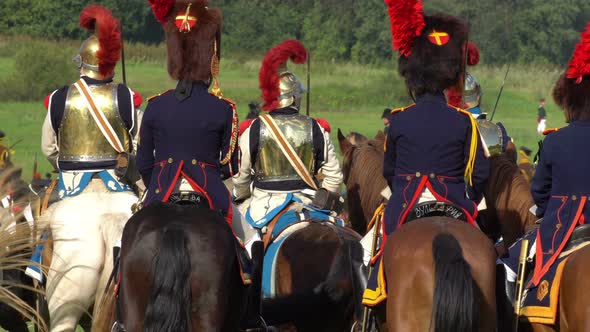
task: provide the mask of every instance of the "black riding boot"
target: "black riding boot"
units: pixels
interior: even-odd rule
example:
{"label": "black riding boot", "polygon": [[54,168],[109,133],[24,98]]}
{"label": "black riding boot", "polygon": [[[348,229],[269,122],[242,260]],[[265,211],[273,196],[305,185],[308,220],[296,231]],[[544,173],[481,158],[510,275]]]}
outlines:
{"label": "black riding boot", "polygon": [[515,282],[511,282],[507,280],[507,275],[505,266],[501,264],[496,266],[496,295],[497,307],[498,331],[511,331],[514,325],[514,306],[513,308],[515,293]]}
{"label": "black riding boot", "polygon": [[350,246],[351,251],[350,256],[351,260],[353,293],[354,305],[354,317],[358,327],[362,324],[365,308],[362,302],[364,292],[367,286],[368,278],[368,267],[364,265],[363,257],[364,253],[362,246],[358,243],[355,243]]}
{"label": "black riding boot", "polygon": [[264,245],[262,241],[258,241],[253,243],[251,251],[251,261],[252,265],[251,284],[248,291],[248,295],[246,311],[242,325],[245,330],[256,331],[265,331],[266,329],[261,318],[261,293],[262,273],[264,254]]}

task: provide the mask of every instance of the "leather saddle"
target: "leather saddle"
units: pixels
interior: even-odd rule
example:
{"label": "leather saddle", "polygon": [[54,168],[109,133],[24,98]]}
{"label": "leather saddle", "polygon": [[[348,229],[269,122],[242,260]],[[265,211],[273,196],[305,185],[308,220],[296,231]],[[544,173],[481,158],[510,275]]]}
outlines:
{"label": "leather saddle", "polygon": [[199,207],[206,208],[210,208],[207,198],[203,195],[199,193],[195,192],[175,192],[169,197],[169,202],[173,204],[184,205],[193,205]]}
{"label": "leather saddle", "polygon": [[584,243],[590,241],[590,224],[585,224],[579,226],[575,228],[570,239],[566,245],[564,251],[572,250]]}
{"label": "leather saddle", "polygon": [[467,217],[462,209],[455,205],[450,203],[435,201],[429,201],[427,202],[419,203],[413,208],[406,218],[406,222],[409,222],[428,217],[446,217],[462,221],[467,222]]}

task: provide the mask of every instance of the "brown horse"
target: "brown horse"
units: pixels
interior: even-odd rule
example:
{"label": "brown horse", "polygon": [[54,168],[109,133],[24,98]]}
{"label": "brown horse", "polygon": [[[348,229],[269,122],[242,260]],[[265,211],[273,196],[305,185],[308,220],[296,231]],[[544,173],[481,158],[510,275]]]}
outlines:
{"label": "brown horse", "polygon": [[356,280],[354,275],[362,262],[362,248],[359,242],[361,236],[349,229],[312,221],[308,226],[297,231],[287,238],[279,250],[277,259],[276,298],[264,299],[262,314],[268,324],[280,326],[280,331],[338,332],[350,330],[355,318],[353,314],[357,311],[357,315],[362,312],[360,304],[362,296],[355,285]]}
{"label": "brown horse", "polygon": [[343,168],[344,180],[347,190],[347,207],[349,216],[349,220],[354,230],[360,234],[366,234],[368,224],[372,218],[377,207],[385,200],[380,191],[387,187],[386,179],[382,176],[383,172],[384,145],[385,135],[380,131],[374,139],[366,141],[364,144],[356,145],[344,136],[339,129],[338,134],[340,149],[343,155]]}
{"label": "brown horse", "polygon": [[121,315],[116,315],[116,303],[112,286],[105,297],[93,326],[93,331],[110,331],[116,319],[123,324],[127,332],[150,331],[238,331],[244,310],[247,290],[240,276],[240,266],[236,253],[236,240],[231,229],[220,214],[203,207],[188,205],[177,205],[166,203],[154,203],[142,209],[131,218],[124,228],[120,259],[120,281],[118,298]]}
{"label": "brown horse", "polygon": [[383,255],[384,270],[388,296],[384,326],[388,332],[405,331],[496,331],[495,268],[496,255],[491,243],[482,232],[468,224],[444,217],[430,217],[411,222],[401,227],[392,234],[385,245]]}
{"label": "brown horse", "polygon": [[[488,211],[484,212],[485,225],[484,229],[502,236],[508,246],[522,235],[526,226],[534,223],[536,218],[527,210],[534,204],[526,181],[520,172],[516,164],[516,154],[514,145],[510,143],[505,154],[492,158],[492,172],[485,191]],[[378,177],[380,181],[375,185],[375,175],[381,172],[366,172],[367,168],[382,170],[383,161],[383,140],[373,140],[366,145],[359,147],[352,145],[340,134],[339,139],[344,158],[345,181],[350,195],[356,199],[348,199],[348,206],[351,212],[351,218],[355,217],[365,223],[381,200],[380,193],[385,185],[385,179]],[[477,268],[487,271],[494,268],[495,255],[489,256],[489,241],[482,240],[479,244],[486,253],[482,257],[481,261],[473,261],[472,257],[466,256],[464,261],[470,264],[475,277],[479,276]],[[432,230],[429,234],[426,225],[424,232],[433,236],[419,241],[408,239],[407,248],[400,252],[410,254],[419,246],[421,252],[427,252],[433,248],[432,244],[437,235]],[[384,251],[386,275],[394,264],[403,264],[407,266],[408,262],[392,262],[392,258],[387,256],[395,255],[395,251],[391,247],[398,244],[390,243]],[[486,287],[480,290],[482,295],[489,300],[494,290],[495,279],[488,283],[489,279],[483,280],[473,279],[481,287]],[[471,254],[471,242],[464,243],[460,241],[466,237],[454,236],[455,240],[447,238],[447,242],[452,243],[458,240],[463,253]],[[403,232],[393,241],[401,243],[400,247],[404,246]],[[399,285],[400,278],[388,283],[389,290],[394,285]],[[423,313],[422,319],[430,319],[432,311]],[[485,310],[486,314],[491,314],[489,307],[479,309]],[[393,307],[387,306],[389,315]],[[398,311],[397,314],[402,315],[404,311]],[[478,232],[479,237],[483,236],[482,232]],[[456,246],[455,251],[460,252]],[[495,271],[490,273],[495,276]],[[432,284],[430,290],[432,295]],[[397,293],[394,298],[398,297]]]}

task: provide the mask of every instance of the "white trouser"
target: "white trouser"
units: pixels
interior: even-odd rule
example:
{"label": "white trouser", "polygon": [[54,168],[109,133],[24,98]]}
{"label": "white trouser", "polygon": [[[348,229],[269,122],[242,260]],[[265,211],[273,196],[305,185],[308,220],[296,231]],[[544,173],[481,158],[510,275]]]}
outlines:
{"label": "white trouser", "polygon": [[43,218],[49,221],[54,241],[54,249],[52,261],[47,280],[47,292],[50,317],[50,328],[52,332],[67,331],[74,331],[82,314],[94,303],[96,315],[100,300],[113,267],[112,248],[121,237],[124,225],[131,215],[131,205],[137,201],[137,197],[131,193],[120,193],[108,192],[101,180],[93,180],[83,193],[77,196],[64,199],[50,207]]}
{"label": "white trouser", "polygon": [[542,119],[538,122],[537,131],[540,135],[541,133],[542,135],[546,128],[546,119]]}

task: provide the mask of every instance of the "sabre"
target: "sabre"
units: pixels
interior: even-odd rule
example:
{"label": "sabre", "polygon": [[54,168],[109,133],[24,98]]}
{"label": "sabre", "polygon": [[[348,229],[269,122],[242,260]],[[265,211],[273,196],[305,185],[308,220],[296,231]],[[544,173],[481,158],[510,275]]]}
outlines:
{"label": "sabre", "polygon": [[123,26],[123,22],[121,20],[121,27],[120,25],[121,35],[121,58],[122,70],[123,82],[126,87],[127,85],[126,69],[125,58],[124,37],[123,31],[124,32]]}
{"label": "sabre", "polygon": [[[375,220],[374,221],[375,225],[374,226],[374,232],[372,240],[371,251],[371,259],[376,255],[379,238],[379,233],[381,228],[382,216],[382,210],[385,206],[382,204],[377,210],[374,216]],[[371,309],[365,306],[363,314],[363,319],[361,328],[361,332],[369,332],[369,317],[371,313]],[[373,271],[373,266],[369,263],[369,271],[368,275],[370,276]]]}
{"label": "sabre", "polygon": [[[468,50],[469,49],[468,44],[469,46],[469,29],[467,29],[467,33],[466,40],[464,48],[465,48],[463,56],[462,67],[462,80],[461,78],[459,85],[460,83],[461,99],[461,103],[460,108],[463,108],[465,104],[465,81],[467,73]],[[467,26],[468,28],[469,26],[469,15],[466,20]]]}
{"label": "sabre", "polygon": [[311,54],[312,53],[308,52],[307,61],[307,86],[306,107],[306,115],[310,117],[310,105],[311,85]]}
{"label": "sabre", "polygon": [[14,143],[8,148],[8,151],[12,150],[15,146],[22,142],[24,139],[23,140],[22,138],[18,140]]}
{"label": "sabre", "polygon": [[514,311],[516,316],[514,330],[516,332],[518,331],[519,319],[521,308],[521,306],[526,268],[526,261],[528,252],[529,242],[527,239],[522,240],[520,256],[519,257],[519,265],[518,270],[515,296]]}
{"label": "sabre", "polygon": [[39,153],[35,152],[34,158],[33,173],[32,178],[34,181],[38,168],[38,154]]}
{"label": "sabre", "polygon": [[510,69],[511,64],[508,64],[507,70],[505,74],[503,82],[498,95],[493,111],[491,116],[490,121],[493,121],[494,116],[496,112],[497,107],[499,103],[499,101],[502,95],[506,80],[508,76]]}

